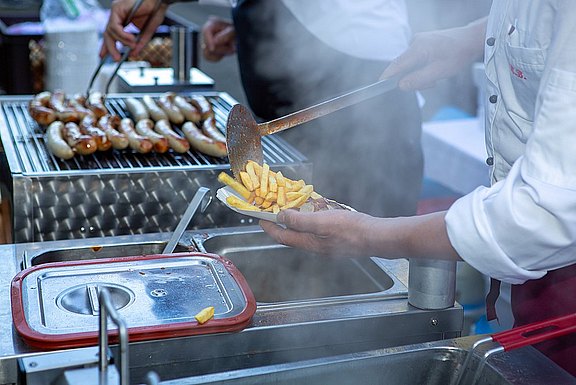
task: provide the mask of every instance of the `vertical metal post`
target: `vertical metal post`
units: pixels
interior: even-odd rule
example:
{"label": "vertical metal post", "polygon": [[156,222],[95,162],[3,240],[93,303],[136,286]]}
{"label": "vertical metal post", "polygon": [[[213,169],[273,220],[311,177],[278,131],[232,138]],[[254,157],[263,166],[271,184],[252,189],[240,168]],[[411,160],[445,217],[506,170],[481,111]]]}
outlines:
{"label": "vertical metal post", "polygon": [[100,385],[107,385],[107,371],[108,359],[107,355],[108,347],[107,320],[108,314],[118,327],[120,356],[119,354],[118,364],[120,368],[120,385],[129,385],[128,339],[127,327],[124,320],[119,315],[111,302],[109,293],[107,289],[103,287],[99,287],[100,308],[99,319],[99,323],[100,327],[99,332],[99,369]]}
{"label": "vertical metal post", "polygon": [[171,26],[172,52],[172,65],[174,72],[174,83],[188,83],[190,80],[190,71],[192,67],[193,51],[193,46],[192,29],[184,26]]}

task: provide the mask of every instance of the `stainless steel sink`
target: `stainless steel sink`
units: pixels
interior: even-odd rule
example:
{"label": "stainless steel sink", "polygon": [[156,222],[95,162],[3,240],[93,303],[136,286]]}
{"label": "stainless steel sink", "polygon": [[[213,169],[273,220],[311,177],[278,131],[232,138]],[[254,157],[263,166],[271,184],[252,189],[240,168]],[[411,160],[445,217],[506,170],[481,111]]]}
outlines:
{"label": "stainless steel sink", "polygon": [[[462,326],[462,310],[461,306],[434,311],[425,311],[410,306],[407,301],[408,264],[406,260],[389,260],[374,258],[356,261],[343,261],[299,252],[274,243],[256,226],[201,230],[186,232],[179,242],[178,251],[197,251],[219,254],[231,260],[246,278],[257,300],[256,312],[244,330],[234,333],[222,333],[142,341],[130,341],[130,373],[135,385],[151,370],[157,371],[163,381],[245,368],[284,363],[449,338],[459,337]],[[5,265],[0,275],[0,308],[9,309],[11,280],[22,268],[52,262],[161,253],[170,233],[161,233],[0,246],[0,257]],[[0,334],[0,345],[3,355],[0,359],[0,384],[15,383],[17,376],[17,359],[36,355],[40,352],[30,346],[11,328],[4,328]],[[0,312],[0,324],[7,325],[14,323],[10,311]],[[72,288],[78,282],[70,282]]]}
{"label": "stainless steel sink", "polygon": [[[161,254],[167,242],[161,241],[150,241],[145,243],[138,243],[124,242],[116,244],[109,244],[105,243],[99,244],[93,244],[86,246],[81,246],[60,248],[52,250],[43,250],[36,253],[28,253],[25,255],[22,263],[24,268],[54,262],[63,262],[129,256],[135,256]],[[178,244],[174,252],[181,252],[188,251],[188,248]]]}
{"label": "stainless steel sink", "polygon": [[[200,251],[226,256],[239,269],[247,280],[258,302],[263,303],[275,303],[363,295],[378,295],[392,291],[396,293],[407,290],[386,268],[387,261],[377,258],[330,258],[290,248],[277,243],[259,228],[251,228],[218,229],[208,232],[191,233],[187,235]],[[190,243],[186,239],[183,243]]]}
{"label": "stainless steel sink", "polygon": [[[162,385],[175,385],[180,384],[193,385],[204,384],[249,385],[272,384],[278,385],[305,384],[329,384],[333,385],[366,384],[402,385],[409,384],[444,385],[454,384],[468,350],[479,336],[475,336],[428,343],[423,343],[388,349],[382,349],[303,361],[238,370],[161,382]],[[534,349],[530,347],[498,355],[490,359],[475,381],[478,359],[476,355],[465,371],[465,375],[462,380],[463,385],[473,385],[550,384],[576,384],[576,379],[547,359]]]}

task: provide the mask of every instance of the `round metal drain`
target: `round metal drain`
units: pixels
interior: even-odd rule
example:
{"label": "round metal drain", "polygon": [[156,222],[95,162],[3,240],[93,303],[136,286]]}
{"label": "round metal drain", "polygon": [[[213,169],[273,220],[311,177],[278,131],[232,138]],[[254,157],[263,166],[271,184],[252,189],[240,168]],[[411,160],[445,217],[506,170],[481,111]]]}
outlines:
{"label": "round metal drain", "polygon": [[72,287],[59,294],[56,300],[57,306],[62,309],[78,314],[93,315],[97,315],[99,311],[99,288],[103,287],[107,289],[110,295],[111,305],[117,310],[124,308],[131,304],[134,300],[134,293],[129,289],[125,287],[108,283],[103,283],[93,284],[85,284]]}

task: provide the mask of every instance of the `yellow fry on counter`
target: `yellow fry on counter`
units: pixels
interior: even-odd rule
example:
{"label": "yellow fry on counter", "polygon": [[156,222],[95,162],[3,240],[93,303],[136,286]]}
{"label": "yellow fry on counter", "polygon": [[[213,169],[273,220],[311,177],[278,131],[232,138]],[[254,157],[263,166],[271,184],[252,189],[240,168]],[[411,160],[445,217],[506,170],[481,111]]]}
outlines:
{"label": "yellow fry on counter", "polygon": [[193,317],[197,320],[199,324],[203,324],[209,320],[214,317],[214,313],[215,309],[212,305],[203,309]]}

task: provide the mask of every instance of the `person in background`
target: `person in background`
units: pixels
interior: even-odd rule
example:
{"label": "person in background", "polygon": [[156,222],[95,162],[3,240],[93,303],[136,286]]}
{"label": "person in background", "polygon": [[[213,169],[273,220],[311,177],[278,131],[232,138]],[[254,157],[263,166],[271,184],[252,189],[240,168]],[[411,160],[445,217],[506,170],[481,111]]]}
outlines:
{"label": "person in background", "polygon": [[[415,36],[410,48],[389,66],[382,76],[402,75],[399,86],[404,89],[420,89],[434,85],[436,81],[468,69],[470,64],[483,54],[486,71],[486,128],[487,162],[491,167],[492,187],[481,187],[456,201],[448,211],[419,216],[395,218],[379,218],[365,214],[338,210],[304,214],[290,209],[278,214],[279,225],[262,220],[262,228],[278,241],[287,245],[332,255],[377,255],[390,258],[408,256],[413,257],[463,260],[491,278],[512,284],[511,303],[516,326],[576,312],[576,175],[576,47],[573,42],[576,38],[576,2],[568,0],[503,0],[494,2],[489,17],[460,28],[431,32]],[[538,344],[537,348],[570,373],[576,376],[576,334]],[[493,312],[492,293],[488,297],[488,316],[496,316]]]}
{"label": "person in background", "polygon": [[[211,17],[203,28],[203,53],[208,60],[217,61],[228,55],[237,54],[243,87],[253,113],[261,120],[270,120],[376,82],[391,60],[407,48],[411,36],[404,0],[373,0],[358,2],[343,0],[298,1],[294,0],[239,0],[232,8],[232,22]],[[373,215],[393,216],[415,214],[420,193],[423,168],[421,145],[421,116],[415,92],[396,90],[278,134],[302,152],[312,163],[315,190],[329,197]],[[135,48],[133,54],[139,52],[162,20],[168,6],[164,3],[137,45],[134,36],[122,30],[134,0],[114,0],[101,54],[110,53],[115,60],[119,59],[116,41]],[[134,21],[136,25],[142,25],[142,19],[149,13],[154,1],[145,0]]]}

